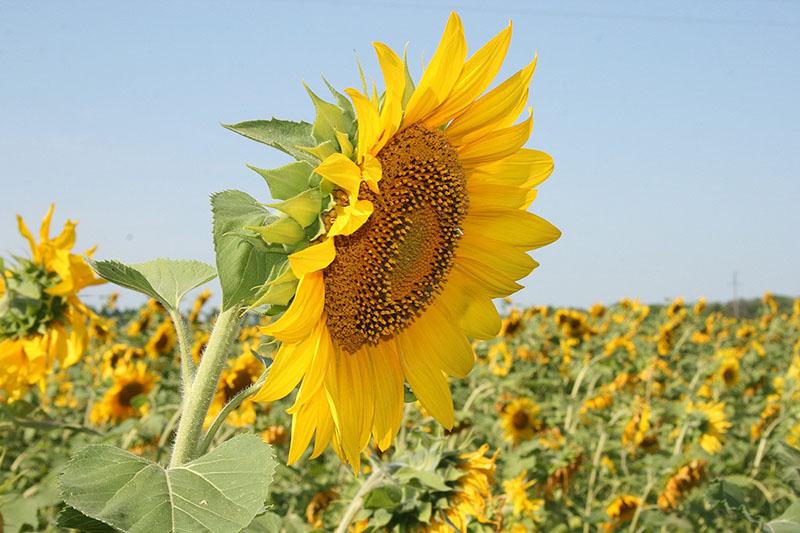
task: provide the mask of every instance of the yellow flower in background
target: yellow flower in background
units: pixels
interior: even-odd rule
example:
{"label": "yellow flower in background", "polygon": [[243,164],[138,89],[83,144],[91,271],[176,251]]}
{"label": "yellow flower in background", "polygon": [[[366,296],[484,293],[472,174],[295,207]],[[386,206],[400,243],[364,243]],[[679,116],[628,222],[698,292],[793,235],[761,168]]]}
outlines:
{"label": "yellow flower in background", "polygon": [[513,364],[513,357],[506,343],[502,341],[490,347],[487,355],[490,371],[497,376],[507,376]]}
{"label": "yellow flower in background", "polygon": [[325,510],[331,503],[339,498],[338,492],[329,489],[324,491],[318,492],[314,495],[308,505],[307,505],[305,513],[308,524],[315,529],[321,529],[324,525],[322,518],[323,513]]}
{"label": "yellow flower in background", "polygon": [[688,414],[697,413],[701,416],[700,430],[701,432],[700,441],[700,445],[708,454],[717,454],[722,448],[722,440],[726,432],[732,425],[727,419],[725,412],[725,406],[724,402],[689,402],[686,409]]}
{"label": "yellow flower in background", "polygon": [[206,331],[195,331],[195,337],[194,342],[191,351],[193,360],[196,364],[200,362],[202,355],[206,348],[210,338],[210,333]]}
{"label": "yellow flower in background", "polygon": [[288,439],[288,432],[285,426],[280,425],[278,426],[270,426],[261,433],[262,440],[267,443],[273,445],[277,445],[284,444]]}
{"label": "yellow flower in background", "polygon": [[660,509],[664,511],[668,511],[676,509],[687,495],[689,491],[701,484],[706,476],[706,472],[707,462],[702,460],[693,460],[688,464],[680,468],[674,475],[669,478],[663,491],[658,495],[657,502]]}
{"label": "yellow flower in background", "polygon": [[210,298],[212,294],[209,289],[204,289],[197,297],[193,304],[192,308],[188,316],[188,321],[191,323],[198,321],[201,312],[203,308]]}
{"label": "yellow flower in background", "polygon": [[636,511],[641,505],[641,499],[634,495],[627,494],[616,497],[607,507],[606,512],[610,521],[604,524],[605,531],[613,531],[619,528],[624,524],[631,521]]}
{"label": "yellow flower in background", "polygon": [[315,170],[334,191],[335,207],[326,217],[325,233],[316,243],[289,256],[290,268],[284,281],[300,280],[288,311],[262,331],[282,341],[262,391],[255,397],[260,401],[275,401],[301,385],[290,413],[294,416],[289,463],[296,462],[316,434],[312,457],[319,455],[329,444],[358,472],[361,452],[373,436],[380,450],[388,449],[398,431],[403,414],[403,385],[406,380],[424,408],[447,429],[455,423],[447,376],[464,377],[473,367],[474,355],[468,338],[494,338],[502,324],[492,301],[521,289],[516,281],[528,275],[538,264],[525,253],[555,241],[561,233],[547,221],[527,212],[537,186],[550,175],[553,165],[550,155],[522,147],[530,135],[532,118],[514,124],[525,108],[535,60],[493,89],[483,94],[501,68],[511,37],[510,25],[469,58],[460,17],[452,13],[436,51],[416,88],[408,82],[403,60],[385,44],[374,43],[386,86],[383,97],[347,88],[359,124],[356,144],[337,134],[340,150],[326,156]]}
{"label": "yellow flower in background", "polygon": [[437,518],[433,519],[430,526],[424,529],[428,532],[447,532],[455,530],[463,533],[467,532],[470,520],[474,519],[481,523],[489,523],[487,513],[492,496],[491,489],[495,482],[496,460],[497,452],[488,457],[489,444],[483,444],[478,450],[461,454],[459,458],[458,470],[464,472],[457,480],[457,487],[455,493],[448,497],[448,507],[441,519]]}
{"label": "yellow flower in background", "polygon": [[176,336],[171,320],[164,320],[158,327],[152,336],[148,341],[145,347],[146,352],[153,358],[157,358],[158,356],[167,354],[172,352],[175,346]]}
{"label": "yellow flower in background", "polygon": [[517,398],[508,403],[503,410],[501,414],[501,425],[503,429],[505,439],[515,444],[524,441],[532,439],[537,432],[542,428],[542,424],[538,417],[540,409],[537,403],[530,399],[526,398]]}
{"label": "yellow flower in background", "polygon": [[93,406],[90,416],[91,423],[98,425],[109,422],[118,423],[129,418],[142,416],[148,412],[148,404],[137,406],[133,403],[135,398],[149,394],[158,380],[158,376],[150,372],[144,362],[139,361],[118,366],[114,372],[112,385],[99,402]]}
{"label": "yellow flower in background", "polygon": [[[17,215],[18,230],[30,246],[31,256],[30,262],[21,258],[19,267],[24,273],[17,272],[9,266],[2,276],[2,298],[7,301],[16,297],[17,291],[13,286],[23,275],[28,276],[21,283],[35,286],[37,311],[35,315],[14,321],[16,315],[9,312],[3,316],[3,327],[0,333],[0,403],[20,399],[34,385],[44,392],[47,377],[57,361],[63,370],[77,363],[84,353],[89,337],[88,322],[94,315],[81,301],[77,294],[84,288],[105,282],[96,277],[82,256],[71,253],[76,241],[76,222],[68,220],[60,233],[54,237],[49,236],[54,205],[51,205],[40,226],[38,244],[21,216]],[[91,256],[93,248],[83,253]],[[25,270],[23,264],[33,265]]]}
{"label": "yellow flower in background", "polygon": [[529,498],[529,491],[535,484],[535,480],[526,481],[528,470],[523,470],[519,475],[514,478],[504,481],[502,485],[508,500],[512,505],[512,512],[515,517],[524,516],[536,519],[536,515],[541,511],[544,503],[543,499]]}
{"label": "yellow flower in background", "polygon": [[702,297],[698,299],[693,308],[693,311],[695,315],[700,315],[705,310],[707,306],[707,302],[705,298]]}
{"label": "yellow flower in background", "polygon": [[[209,426],[217,415],[228,402],[240,392],[256,382],[264,370],[263,364],[250,353],[249,345],[245,344],[242,348],[242,354],[228,362],[221,375],[214,398],[205,421],[205,427]],[[246,399],[234,410],[227,416],[226,423],[234,427],[241,427],[251,425],[256,421],[256,404],[251,397]]]}
{"label": "yellow flower in background", "polygon": [[734,357],[726,357],[720,366],[718,373],[719,379],[723,381],[727,387],[734,387],[739,381],[739,373],[740,369],[739,360]]}
{"label": "yellow flower in background", "polygon": [[650,421],[651,409],[649,404],[637,397],[634,407],[633,416],[624,428],[622,436],[622,444],[628,448],[634,450],[640,447],[647,439],[650,428]]}
{"label": "yellow flower in background", "polygon": [[617,337],[607,342],[604,348],[604,354],[607,356],[611,356],[619,350],[624,350],[628,355],[630,359],[634,359],[636,356],[636,348],[632,340],[626,336]]}
{"label": "yellow flower in background", "polygon": [[509,313],[507,317],[503,319],[499,335],[507,337],[510,337],[519,332],[523,324],[523,318],[521,312],[517,309],[512,309]]}
{"label": "yellow flower in background", "polygon": [[113,376],[115,371],[118,367],[123,366],[136,361],[142,361],[145,357],[145,352],[143,349],[130,346],[125,344],[118,343],[113,345],[102,354],[102,370],[101,374],[103,378],[108,378]]}

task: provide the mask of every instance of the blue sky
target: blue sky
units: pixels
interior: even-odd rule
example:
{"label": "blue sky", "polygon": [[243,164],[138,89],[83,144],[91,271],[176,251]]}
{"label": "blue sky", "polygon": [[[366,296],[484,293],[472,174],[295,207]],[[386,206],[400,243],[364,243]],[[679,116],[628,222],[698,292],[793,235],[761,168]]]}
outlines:
{"label": "blue sky", "polygon": [[341,88],[358,84],[354,50],[370,75],[378,75],[370,43],[379,39],[400,50],[407,41],[412,66],[431,56],[450,10],[460,11],[472,51],[513,19],[514,36],[503,74],[510,74],[540,53],[531,96],[536,121],[530,145],[553,154],[557,170],[541,189],[533,210],[562,228],[563,239],[533,255],[541,264],[515,298],[525,304],[585,305],[632,296],[652,303],[676,296],[728,299],[732,272],[738,270],[744,296],[768,291],[800,295],[800,179],[800,71],[800,3],[791,1],[688,0],[668,2],[511,2],[369,1],[211,3],[9,2],[0,4],[0,191],[0,254],[22,252],[25,244],[17,235],[13,215],[19,212],[36,225],[52,200],[57,204],[56,221],[78,218],[80,246],[98,245],[97,257],[136,262],[163,255],[213,261],[208,196],[219,189],[239,188],[266,200],[266,186],[244,163],[267,167],[284,164],[284,156],[222,129],[218,123],[270,117],[311,120],[314,110],[299,82],[303,80],[322,91],[321,73]]}

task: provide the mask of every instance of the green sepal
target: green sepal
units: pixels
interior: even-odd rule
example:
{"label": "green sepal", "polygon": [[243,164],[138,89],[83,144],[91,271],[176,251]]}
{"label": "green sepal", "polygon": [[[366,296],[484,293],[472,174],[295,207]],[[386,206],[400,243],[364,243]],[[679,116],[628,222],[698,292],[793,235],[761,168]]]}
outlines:
{"label": "green sepal", "polygon": [[345,130],[340,130],[347,132],[352,137],[355,133],[355,123],[356,119],[354,107],[349,99],[343,94],[338,91],[323,77],[321,77],[329,90],[336,101],[337,105],[342,109],[349,125],[349,128]]}
{"label": "green sepal", "polygon": [[264,305],[276,305],[283,306],[287,305],[295,295],[299,280],[294,280],[283,283],[269,283],[264,292],[249,308],[252,309]]}
{"label": "green sepal", "polygon": [[305,233],[302,226],[295,220],[287,216],[283,216],[264,226],[246,226],[244,229],[258,233],[266,243],[295,244],[303,240]]}
{"label": "green sepal", "polygon": [[286,200],[300,193],[308,187],[313,171],[314,167],[307,162],[303,161],[297,161],[275,169],[263,169],[248,165],[248,167],[262,176],[265,180],[269,188],[272,198],[279,200]]}
{"label": "green sepal", "polygon": [[338,106],[322,99],[317,95],[303,82],[304,87],[312,100],[316,110],[316,117],[312,129],[312,135],[318,142],[333,141],[338,147],[338,142],[335,135],[336,130],[345,132],[350,129],[344,110]]}
{"label": "green sepal", "polygon": [[338,144],[333,141],[326,141],[316,146],[299,146],[300,149],[310,154],[321,161],[333,154],[338,152]]}
{"label": "green sepal", "polygon": [[322,207],[322,194],[319,188],[312,188],[304,191],[293,197],[282,202],[267,205],[290,216],[304,228],[309,227],[319,217]]}
{"label": "green sepal", "polygon": [[235,124],[223,124],[223,127],[250,139],[262,143],[280,150],[299,160],[307,161],[313,164],[318,162],[310,154],[298,148],[300,146],[311,146],[317,144],[312,134],[312,125],[304,121],[298,122],[283,120],[274,118],[270,120],[261,120],[247,121]]}

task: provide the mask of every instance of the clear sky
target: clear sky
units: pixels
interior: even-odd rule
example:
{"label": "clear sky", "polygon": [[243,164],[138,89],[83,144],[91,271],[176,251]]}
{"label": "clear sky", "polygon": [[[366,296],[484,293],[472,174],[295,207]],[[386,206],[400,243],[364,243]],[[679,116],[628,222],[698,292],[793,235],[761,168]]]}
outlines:
{"label": "clear sky", "polygon": [[213,260],[208,195],[221,189],[238,188],[266,201],[266,186],[244,163],[270,168],[287,160],[279,153],[222,129],[218,123],[272,117],[312,120],[314,110],[300,83],[302,79],[322,91],[321,73],[341,89],[359,83],[353,51],[358,52],[368,73],[380,80],[370,43],[379,39],[400,50],[407,41],[412,65],[418,65],[434,51],[450,9],[460,11],[472,51],[513,19],[514,35],[504,74],[512,73],[540,53],[531,96],[536,121],[530,146],[550,152],[557,163],[553,176],[542,187],[532,209],[562,228],[563,239],[533,255],[542,264],[515,299],[526,304],[584,305],[632,296],[652,303],[675,296],[729,299],[733,270],[739,271],[742,295],[755,296],[769,289],[782,294],[800,295],[800,68],[800,1],[689,0],[665,2],[524,1],[294,1],[265,2],[0,2],[0,254],[24,251],[13,220],[17,212],[36,225],[52,200],[57,204],[56,221],[79,218],[79,245],[98,245],[97,257],[136,262],[159,256]]}

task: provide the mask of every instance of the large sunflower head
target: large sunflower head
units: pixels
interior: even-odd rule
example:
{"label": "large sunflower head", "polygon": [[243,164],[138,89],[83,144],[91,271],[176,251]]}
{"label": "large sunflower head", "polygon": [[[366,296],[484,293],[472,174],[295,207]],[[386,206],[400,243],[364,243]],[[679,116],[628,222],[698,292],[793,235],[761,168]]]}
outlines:
{"label": "large sunflower head", "polygon": [[517,121],[525,109],[536,59],[487,92],[502,64],[511,39],[511,24],[469,57],[460,17],[452,13],[438,47],[418,83],[414,84],[405,61],[386,44],[373,43],[386,87],[380,95],[376,87],[332,92],[336,103],[326,102],[309,90],[318,114],[314,126],[272,120],[241,123],[228,128],[294,155],[298,161],[276,170],[258,170],[280,202],[272,206],[283,214],[266,219],[267,225],[243,228],[262,238],[272,252],[286,254],[286,263],[277,262],[253,305],[268,305],[284,313],[263,331],[282,342],[258,400],[274,401],[301,385],[291,412],[294,416],[290,462],[296,461],[316,433],[315,456],[332,442],[335,450],[355,467],[371,435],[380,449],[389,447],[401,423],[405,380],[426,410],[449,429],[453,424],[453,408],[447,376],[464,377],[472,368],[474,357],[468,338],[494,338],[502,324],[491,299],[508,296],[522,287],[517,283],[538,265],[525,253],[555,241],[561,234],[553,225],[527,211],[535,196],[535,187],[551,174],[554,161],[545,152],[524,148],[533,126],[530,114]]}

